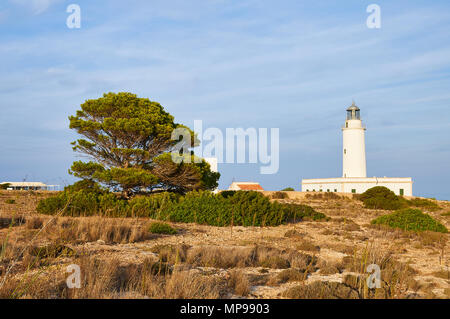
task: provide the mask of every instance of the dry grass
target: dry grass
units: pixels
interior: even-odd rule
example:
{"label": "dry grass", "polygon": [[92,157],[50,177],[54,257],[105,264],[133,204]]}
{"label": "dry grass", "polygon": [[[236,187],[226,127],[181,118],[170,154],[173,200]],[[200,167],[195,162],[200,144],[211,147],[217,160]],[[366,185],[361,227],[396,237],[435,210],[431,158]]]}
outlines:
{"label": "dry grass", "polygon": [[306,279],[308,275],[308,271],[302,269],[302,270],[294,268],[290,268],[281,271],[275,276],[270,279],[267,284],[270,285],[277,285],[282,284],[288,282],[302,281],[306,280]]}
{"label": "dry grass", "polygon": [[304,239],[303,239],[295,246],[297,250],[299,250],[311,252],[319,252],[320,250],[320,246],[316,245],[312,242],[308,240]]}
{"label": "dry grass", "polygon": [[290,288],[283,292],[283,297],[294,299],[358,299],[359,295],[356,290],[344,284],[336,282],[316,281],[312,283],[307,285],[301,285]]}
{"label": "dry grass", "polygon": [[249,294],[250,290],[250,285],[248,277],[245,274],[242,270],[232,269],[229,274],[228,285],[229,287],[233,289],[234,294],[240,296],[246,296]]}
{"label": "dry grass", "polygon": [[67,289],[64,271],[53,270],[51,274],[37,273],[30,274],[20,277],[15,277],[8,281],[0,290],[0,298],[111,298],[220,298],[226,293],[225,284],[216,278],[205,276],[190,271],[178,271],[155,274],[155,263],[150,260],[146,260],[142,264],[122,265],[118,259],[101,260],[95,257],[83,257],[75,261],[79,264],[82,273],[81,288]]}
{"label": "dry grass", "polygon": [[[305,222],[299,225],[268,228],[237,228],[231,237],[223,229],[196,225],[175,225],[183,230],[179,236],[165,236],[153,235],[148,232],[149,219],[86,217],[79,218],[32,215],[33,204],[42,195],[14,192],[15,205],[7,205],[0,191],[0,218],[8,219],[0,233],[0,283],[6,278],[5,284],[0,286],[0,298],[233,298],[237,297],[278,298],[437,298],[449,293],[443,285],[448,282],[448,234],[425,232],[419,234],[369,225],[369,220],[385,212],[364,209],[360,204],[347,197],[339,199],[309,198],[311,205],[334,218],[328,223]],[[82,289],[68,289],[65,281],[67,277],[66,268],[69,264],[79,264],[82,272]],[[381,269],[382,289],[368,289],[366,266],[372,263],[378,264]],[[426,257],[431,266],[418,273],[408,265],[410,259],[416,265],[421,265]],[[22,223],[11,223],[15,213],[21,211]],[[268,290],[258,286],[272,286]]]}
{"label": "dry grass", "polygon": [[67,217],[59,217],[54,219],[44,230],[43,235],[50,239],[58,239],[64,242],[80,243],[85,242],[91,242],[101,240],[108,244],[121,243],[131,243],[146,240],[152,238],[152,235],[148,233],[142,224],[133,219],[108,219],[100,217],[71,218]]}
{"label": "dry grass", "polygon": [[436,277],[448,280],[450,280],[450,271],[448,270],[442,270],[434,272],[431,274]]}

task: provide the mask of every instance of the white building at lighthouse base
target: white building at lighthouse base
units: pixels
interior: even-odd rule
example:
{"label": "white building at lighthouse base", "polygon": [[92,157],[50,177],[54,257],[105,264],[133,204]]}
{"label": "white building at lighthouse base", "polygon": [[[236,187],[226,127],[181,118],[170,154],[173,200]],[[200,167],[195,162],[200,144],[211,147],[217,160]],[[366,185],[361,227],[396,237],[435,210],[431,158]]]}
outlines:
{"label": "white building at lighthouse base", "polygon": [[404,178],[376,177],[344,177],[342,178],[309,179],[303,179],[301,184],[302,188],[302,192],[332,192],[353,193],[360,194],[373,187],[378,186],[382,186],[386,187],[392,191],[397,195],[412,196],[412,186],[413,182],[411,177]]}

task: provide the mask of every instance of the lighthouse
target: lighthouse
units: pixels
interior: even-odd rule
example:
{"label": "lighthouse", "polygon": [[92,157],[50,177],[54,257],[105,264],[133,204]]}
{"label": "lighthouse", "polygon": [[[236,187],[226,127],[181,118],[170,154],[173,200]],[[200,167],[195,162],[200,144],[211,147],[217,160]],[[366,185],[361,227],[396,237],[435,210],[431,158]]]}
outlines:
{"label": "lighthouse", "polygon": [[301,183],[303,192],[336,192],[360,194],[373,187],[378,186],[383,186],[388,188],[398,195],[405,196],[412,196],[412,186],[413,182],[411,177],[367,177],[366,168],[365,135],[366,128],[364,126],[361,119],[359,107],[353,101],[352,105],[346,109],[346,120],[344,126],[340,129],[342,130],[343,146],[342,150],[343,162],[343,168],[342,177],[330,178],[303,179]]}
{"label": "lighthouse", "polygon": [[366,166],[365,143],[365,131],[366,129],[362,124],[360,116],[360,110],[353,101],[352,105],[347,110],[347,115],[344,127],[342,127],[343,141],[343,178],[352,177],[366,177]]}

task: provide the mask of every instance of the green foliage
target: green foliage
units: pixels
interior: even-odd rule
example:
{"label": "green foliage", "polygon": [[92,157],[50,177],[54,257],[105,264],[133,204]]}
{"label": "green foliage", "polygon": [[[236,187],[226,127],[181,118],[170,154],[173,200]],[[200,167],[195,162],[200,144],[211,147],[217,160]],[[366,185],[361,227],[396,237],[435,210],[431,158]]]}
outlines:
{"label": "green foliage", "polygon": [[227,191],[222,191],[218,194],[221,194],[219,195],[225,198],[232,197],[230,196],[236,195],[234,194],[238,191],[229,190],[225,190]]}
{"label": "green foliage", "polygon": [[43,214],[48,214],[53,215],[63,210],[62,214],[66,216],[86,216],[101,215],[113,217],[125,216],[128,210],[128,205],[127,201],[119,198],[114,194],[102,188],[97,184],[91,181],[83,180],[65,188],[64,191],[55,196],[44,199],[39,202],[37,208],[37,212]]}
{"label": "green foliage", "polygon": [[392,210],[396,210],[407,206],[404,201],[393,192],[387,188],[382,186],[378,186],[371,188],[359,196],[359,198],[364,204],[366,208],[377,209]]}
{"label": "green foliage", "polygon": [[447,228],[427,214],[425,214],[418,209],[406,208],[408,209],[402,209],[390,214],[378,217],[370,222],[373,224],[379,224],[386,225],[393,228],[399,228],[403,230],[420,232],[423,231],[430,231],[446,233],[448,232]]}
{"label": "green foliage", "polygon": [[218,226],[240,225],[245,226],[275,226],[289,222],[297,222],[305,219],[316,220],[327,220],[326,216],[305,205],[271,203],[269,199],[259,192],[251,192],[239,191],[231,193],[217,194],[207,191],[192,191],[183,196],[173,193],[165,192],[153,194],[146,196],[137,196],[129,200],[120,199],[114,194],[95,185],[91,185],[90,190],[79,189],[77,184],[65,188],[63,192],[54,197],[41,200],[37,209],[39,213],[48,214],[55,214],[63,209],[62,215],[79,216],[101,215],[115,217],[144,217],[175,222],[180,222],[204,224]]}
{"label": "green foliage", "polygon": [[166,223],[158,222],[154,222],[150,224],[149,230],[151,233],[158,234],[176,234],[177,232],[178,231]]}
{"label": "green foliage", "polygon": [[409,206],[422,208],[429,211],[435,211],[441,209],[441,207],[436,203],[430,200],[426,199],[418,198],[413,198],[415,199],[407,200],[406,201]]}
{"label": "green foliage", "polygon": [[9,183],[4,183],[0,184],[0,190],[5,190],[9,187],[10,187],[11,184]]}
{"label": "green foliage", "polygon": [[4,201],[6,202],[4,203],[9,204],[15,204],[16,203],[14,199],[8,199]]}
{"label": "green foliage", "polygon": [[311,207],[307,205],[297,204],[282,204],[283,209],[287,217],[287,221],[291,222],[295,222],[304,220],[323,221],[327,221],[331,219],[324,214],[316,211]]}
{"label": "green foliage", "polygon": [[366,208],[380,209],[391,210],[397,210],[403,208],[412,207],[416,207],[428,210],[429,211],[435,211],[440,209],[438,204],[428,199],[416,198],[409,200],[397,195],[393,192],[387,188],[382,186],[378,186],[372,188],[368,190],[362,194],[357,194],[356,199],[363,201]]}
{"label": "green foliage", "polygon": [[281,190],[282,191],[295,191],[295,189],[291,187],[288,187]]}
{"label": "green foliage", "polygon": [[[203,160],[195,161],[193,156],[189,156],[176,163],[171,158],[171,152],[176,152],[181,145],[186,149],[196,146],[199,142],[194,133],[185,126],[174,122],[173,116],[166,112],[160,104],[145,98],[138,98],[134,93],[105,93],[102,98],[85,101],[75,115],[69,117],[71,128],[84,137],[72,143],[74,150],[90,157],[94,160],[86,163],[80,161],[74,162],[69,172],[75,176],[87,180],[91,180],[102,184],[115,191],[121,191],[123,196],[127,198],[146,190],[161,189],[184,193],[191,190],[208,189],[216,188],[220,174],[210,171],[210,165]],[[177,140],[172,139],[172,132],[176,129],[183,129],[190,138],[186,141],[181,138]]]}
{"label": "green foliage", "polygon": [[164,215],[164,212],[171,208],[174,204],[178,202],[181,196],[181,195],[175,193],[165,192],[144,196],[137,196],[128,201],[128,208],[127,217],[147,217],[157,219],[162,219]]}

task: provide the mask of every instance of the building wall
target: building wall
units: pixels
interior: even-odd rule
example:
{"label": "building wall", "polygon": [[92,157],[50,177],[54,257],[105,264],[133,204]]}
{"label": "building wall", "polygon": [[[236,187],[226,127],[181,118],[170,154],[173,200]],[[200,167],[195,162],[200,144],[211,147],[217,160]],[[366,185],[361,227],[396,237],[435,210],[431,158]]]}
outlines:
{"label": "building wall", "polygon": [[209,158],[204,158],[205,161],[210,164],[210,170],[213,172],[218,172],[218,159],[213,157]]}
{"label": "building wall", "polygon": [[351,193],[353,192],[358,194],[362,193],[371,188],[377,186],[384,186],[391,190],[397,195],[402,195],[400,190],[403,189],[403,195],[408,196],[413,196],[412,187],[412,178],[341,178],[319,179],[310,179],[302,181],[302,192],[313,192],[311,191],[319,192],[334,192]]}

